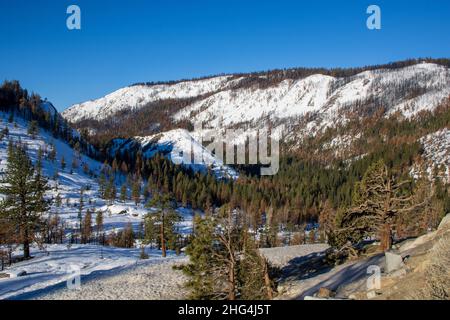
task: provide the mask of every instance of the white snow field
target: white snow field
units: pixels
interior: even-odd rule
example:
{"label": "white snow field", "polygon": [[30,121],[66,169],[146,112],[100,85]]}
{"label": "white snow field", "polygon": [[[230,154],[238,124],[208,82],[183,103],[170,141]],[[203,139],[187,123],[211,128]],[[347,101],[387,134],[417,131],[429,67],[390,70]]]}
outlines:
{"label": "white snow field", "polygon": [[[146,249],[149,259],[139,260],[140,249],[126,249],[93,245],[49,245],[44,249],[33,248],[32,253],[34,258],[30,260],[16,263],[2,272],[10,277],[0,278],[0,299],[31,299],[49,295],[54,291],[58,292],[52,297],[62,298],[66,297],[80,299],[147,299],[167,298],[172,294],[174,298],[181,291],[175,287],[184,281],[183,275],[176,271],[172,271],[171,265],[182,263],[187,259],[183,256],[177,256],[171,253],[165,258],[161,258],[161,251]],[[102,285],[107,286],[112,282],[104,279],[117,277],[123,281],[111,280],[117,287],[101,290]],[[133,280],[133,275],[125,280],[119,275],[125,271],[130,271],[139,278]],[[154,293],[148,288],[148,296],[144,290],[148,283],[153,283]],[[80,290],[75,285],[75,277],[78,273],[80,277]],[[132,295],[126,292],[127,288],[134,290]],[[100,288],[95,292],[96,287]]]}

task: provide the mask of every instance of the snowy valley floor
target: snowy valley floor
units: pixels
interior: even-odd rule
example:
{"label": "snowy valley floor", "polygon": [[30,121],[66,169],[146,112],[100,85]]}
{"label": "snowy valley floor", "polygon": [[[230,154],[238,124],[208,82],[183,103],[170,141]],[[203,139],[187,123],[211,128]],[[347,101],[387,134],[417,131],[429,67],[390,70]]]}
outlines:
{"label": "snowy valley floor", "polygon": [[[38,298],[51,299],[166,299],[181,298],[179,285],[184,281],[181,272],[172,270],[172,265],[186,262],[186,257],[169,254],[167,258],[162,258],[159,250],[147,250],[150,259],[143,260],[139,259],[140,249],[124,249],[91,245],[73,245],[70,249],[65,245],[52,245],[47,247],[45,251],[32,251],[34,258],[30,260],[16,263],[0,273],[7,277],[0,277],[0,299],[34,299]],[[73,279],[78,269],[81,276],[81,290],[67,290],[67,280]]]}
{"label": "snowy valley floor", "polygon": [[187,259],[180,258],[141,264],[115,273],[112,272],[113,275],[100,277],[82,284],[80,290],[71,290],[64,288],[36,296],[32,299],[57,300],[174,300],[186,298],[186,293],[183,287],[185,278],[181,271],[173,270],[173,266],[183,263]]}

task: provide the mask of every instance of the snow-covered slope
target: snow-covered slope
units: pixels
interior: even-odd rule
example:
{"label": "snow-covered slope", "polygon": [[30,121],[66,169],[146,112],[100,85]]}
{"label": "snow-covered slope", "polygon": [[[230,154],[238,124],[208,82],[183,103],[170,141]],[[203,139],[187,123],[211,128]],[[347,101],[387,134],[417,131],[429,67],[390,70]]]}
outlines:
{"label": "snow-covered slope", "polygon": [[318,115],[315,121],[317,125],[327,126],[345,121],[345,112],[357,111],[357,103],[377,101],[378,106],[385,106],[390,113],[400,111],[406,116],[411,116],[422,110],[435,108],[442,100],[450,95],[450,73],[448,68],[434,64],[424,63],[400,69],[367,71],[346,79],[342,79],[321,75],[315,75],[299,80],[285,80],[276,86],[265,89],[255,89],[225,90],[197,102],[185,109],[180,111],[173,118],[177,120],[186,119],[205,121],[212,127],[221,126],[229,127],[237,124],[249,122],[256,124],[268,116],[273,120],[280,119],[284,120],[304,115],[308,113],[314,113]]}
{"label": "snow-covered slope", "polygon": [[132,139],[114,139],[110,148],[111,155],[115,155],[117,152],[122,153],[131,151],[141,150],[144,157],[149,158],[153,157],[157,153],[164,154],[176,164],[182,164],[189,167],[195,171],[199,171],[204,172],[208,169],[215,173],[218,178],[230,178],[235,179],[238,175],[236,171],[225,165],[200,143],[186,130],[182,129],[173,130],[145,137],[136,137]]}
{"label": "snow-covered slope", "polygon": [[[268,117],[273,120],[287,120],[310,113],[318,115],[311,121],[316,126],[322,127],[338,122],[345,122],[345,112],[357,109],[360,102],[386,108],[388,114],[398,111],[409,117],[424,109],[430,110],[436,107],[442,100],[450,95],[450,71],[446,67],[431,63],[421,63],[398,69],[381,69],[363,72],[353,76],[344,78],[337,78],[320,74],[315,74],[299,80],[285,80],[275,85],[264,88],[243,86],[236,89],[235,84],[247,78],[219,77],[196,81],[190,81],[169,85],[137,86],[121,89],[103,98],[73,106],[64,112],[63,116],[72,123],[85,119],[102,119],[112,115],[117,111],[140,107],[155,100],[170,98],[199,97],[195,101],[172,116],[175,121],[185,119],[206,121],[210,127],[227,127],[247,123],[259,124]],[[206,96],[200,96],[206,93],[211,93]]]}
{"label": "snow-covered slope", "polygon": [[174,99],[189,98],[211,93],[224,88],[228,83],[229,77],[223,76],[194,81],[181,82],[174,84],[148,85],[136,85],[120,89],[102,98],[81,103],[73,106],[63,112],[63,116],[72,122],[75,122],[87,119],[101,120],[122,110],[142,107],[151,102],[166,99]]}

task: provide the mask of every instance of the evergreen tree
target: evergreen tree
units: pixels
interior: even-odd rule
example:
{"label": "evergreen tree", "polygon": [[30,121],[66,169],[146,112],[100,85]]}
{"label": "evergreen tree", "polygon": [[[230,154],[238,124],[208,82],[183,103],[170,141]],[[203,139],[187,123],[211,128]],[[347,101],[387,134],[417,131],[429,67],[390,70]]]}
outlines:
{"label": "evergreen tree", "polygon": [[239,283],[240,299],[247,300],[260,300],[273,299],[275,283],[272,279],[273,275],[273,271],[265,258],[259,253],[257,245],[248,231],[244,230],[242,235],[243,247],[243,253],[240,258],[239,271],[238,275],[239,279]]}
{"label": "evergreen tree", "polygon": [[104,225],[103,218],[103,213],[99,210],[96,215],[95,222],[96,220],[96,234],[97,240],[100,244],[104,245],[102,234],[103,234],[103,227],[104,229],[103,223]]}
{"label": "evergreen tree", "polygon": [[82,222],[82,228],[81,239],[81,243],[84,244],[90,243],[90,242],[92,235],[92,215],[90,210],[88,209]]}
{"label": "evergreen tree", "polygon": [[[151,201],[145,207],[152,208],[156,208],[156,212],[150,212],[146,220],[146,225],[149,229],[147,234],[155,234],[151,229],[159,228],[159,244],[161,248],[163,257],[166,257],[167,244],[170,243],[170,249],[176,249],[176,239],[177,235],[176,224],[181,221],[181,216],[174,210],[170,196],[166,194],[160,195],[158,192]],[[149,238],[148,241],[154,240]]]}
{"label": "evergreen tree", "polygon": [[11,143],[8,149],[8,161],[6,173],[0,184],[0,194],[4,194],[5,198],[0,203],[0,218],[4,219],[13,225],[16,230],[23,245],[24,259],[30,258],[30,244],[35,238],[35,233],[39,230],[42,220],[42,214],[49,208],[49,203],[44,197],[45,190],[48,190],[46,179],[41,175],[41,165],[39,159],[35,169],[23,146],[13,146]]}
{"label": "evergreen tree", "polygon": [[116,189],[115,180],[113,175],[110,175],[107,187],[105,192],[106,194],[106,199],[108,199],[111,204],[113,204],[116,198],[117,191]]}
{"label": "evergreen tree", "polygon": [[33,139],[35,139],[35,137],[38,132],[38,125],[37,121],[33,120],[29,122],[28,130],[27,133],[32,136]]}
{"label": "evergreen tree", "polygon": [[58,193],[55,198],[55,205],[59,208],[61,207],[62,203],[62,199],[59,193]]}
{"label": "evergreen tree", "polygon": [[226,281],[223,265],[221,258],[223,251],[223,246],[215,246],[215,223],[211,217],[203,219],[199,216],[195,216],[194,221],[195,226],[193,236],[191,243],[187,246],[186,250],[191,262],[183,267],[183,272],[189,277],[186,286],[190,292],[190,298],[196,300],[226,299],[226,293],[223,288]]}
{"label": "evergreen tree", "polygon": [[190,263],[182,268],[189,279],[186,285],[190,289],[191,299],[226,299],[230,300],[243,299],[272,299],[274,285],[272,272],[265,259],[259,254],[255,242],[247,231],[248,227],[245,222],[245,215],[239,210],[231,210],[229,206],[224,206],[216,217],[210,216],[203,218],[196,216],[194,222],[195,227],[193,237],[186,250],[190,258]]}
{"label": "evergreen tree", "polygon": [[56,149],[54,144],[52,144],[51,147],[51,149],[48,155],[49,160],[53,162],[56,160]]}
{"label": "evergreen tree", "polygon": [[64,171],[64,170],[66,167],[66,162],[64,156],[61,157],[61,161],[60,163],[62,171]]}
{"label": "evergreen tree", "polygon": [[98,180],[99,190],[100,196],[104,199],[106,199],[108,197],[106,196],[108,192],[107,187],[105,174],[102,171],[99,176],[99,182]]}
{"label": "evergreen tree", "polygon": [[83,230],[83,220],[82,222],[83,217],[84,203],[84,187],[80,188],[79,198],[78,209],[78,214],[77,216],[79,224],[79,231],[81,237]]}
{"label": "evergreen tree", "polygon": [[127,186],[124,182],[124,184],[122,184],[120,191],[120,200],[121,202],[125,202],[127,199]]}
{"label": "evergreen tree", "polygon": [[400,215],[413,214],[418,210],[424,207],[429,200],[429,196],[417,203],[414,203],[410,193],[406,187],[410,185],[411,181],[407,180],[397,183],[394,178],[389,174],[388,169],[382,160],[380,160],[369,167],[364,176],[361,182],[357,183],[353,197],[353,203],[352,207],[342,213],[342,215],[337,217],[339,227],[333,235],[333,242],[339,246],[344,246],[348,241],[354,245],[367,237],[377,237],[381,242],[381,249],[385,251],[390,250],[392,244],[393,238],[392,230],[395,226],[396,222]]}
{"label": "evergreen tree", "polygon": [[136,205],[140,202],[141,190],[140,192],[141,186],[140,180],[136,178],[133,182],[132,187],[132,198],[134,201]]}

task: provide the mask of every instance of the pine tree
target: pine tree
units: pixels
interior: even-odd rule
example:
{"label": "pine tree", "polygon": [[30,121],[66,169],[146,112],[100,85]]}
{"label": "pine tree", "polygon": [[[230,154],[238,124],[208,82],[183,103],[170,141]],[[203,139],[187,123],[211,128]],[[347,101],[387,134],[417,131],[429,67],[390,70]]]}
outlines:
{"label": "pine tree", "polygon": [[275,283],[272,279],[273,275],[271,273],[272,271],[270,266],[266,259],[259,253],[256,243],[248,232],[245,229],[242,234],[243,248],[243,252],[240,258],[239,271],[240,299],[247,300],[260,300],[273,299]]}
{"label": "pine tree", "polygon": [[127,199],[127,186],[124,182],[124,184],[122,184],[120,191],[120,200],[121,202],[125,202]]}
{"label": "pine tree", "polygon": [[58,193],[55,198],[55,205],[59,208],[60,208],[62,204],[62,200],[60,194]]}
{"label": "pine tree", "polygon": [[48,155],[49,160],[53,162],[56,160],[56,149],[54,144],[52,144],[51,147],[51,149]]}
{"label": "pine tree", "polygon": [[103,215],[102,211],[99,210],[96,215],[95,222],[96,220],[96,234],[97,240],[100,244],[104,245],[103,241],[102,240],[103,237],[102,236],[104,226],[103,225]]}
{"label": "pine tree", "polygon": [[81,239],[81,243],[84,244],[90,243],[90,242],[92,235],[92,215],[90,210],[88,209],[82,222],[82,228]]}
{"label": "pine tree", "polygon": [[27,133],[32,136],[33,139],[35,139],[35,137],[38,132],[38,125],[37,121],[33,120],[34,121],[30,121],[29,124]]}
{"label": "pine tree", "polygon": [[186,286],[190,292],[190,298],[196,300],[226,299],[227,293],[223,290],[226,280],[224,266],[221,257],[224,253],[223,246],[214,246],[215,240],[215,223],[211,217],[203,219],[197,215],[194,219],[195,226],[192,241],[186,248],[186,252],[189,256],[190,260],[189,264],[185,265],[182,270],[189,277]]}
{"label": "pine tree", "polygon": [[[146,221],[146,225],[149,228],[149,234],[155,234],[150,230],[156,228],[155,227],[159,229],[159,243],[161,247],[163,257],[166,257],[167,243],[171,244],[172,249],[177,249],[172,245],[176,244],[176,239],[177,233],[176,228],[176,224],[181,221],[181,216],[174,210],[170,196],[166,194],[162,195],[156,193],[153,199],[145,206],[149,208],[156,208],[157,212],[150,212]],[[152,239],[148,239],[149,242]]]}
{"label": "pine tree", "polygon": [[134,201],[136,205],[140,202],[141,191],[140,190],[141,188],[141,184],[139,179],[135,179],[133,182],[132,187],[132,198]]}
{"label": "pine tree", "polygon": [[111,204],[113,204],[116,198],[117,191],[116,188],[114,177],[115,176],[111,175],[110,176],[107,187],[105,192],[106,194],[106,199],[108,199],[109,200]]}
{"label": "pine tree", "polygon": [[6,174],[2,180],[0,186],[0,193],[6,196],[0,203],[0,218],[10,222],[16,229],[23,245],[24,259],[30,258],[30,244],[35,238],[35,232],[39,230],[42,220],[42,214],[49,208],[49,203],[44,197],[45,190],[48,190],[46,179],[41,175],[40,161],[39,159],[35,169],[23,146],[13,146],[12,143],[8,149],[8,161]]}
{"label": "pine tree", "polygon": [[339,223],[339,227],[333,235],[333,241],[340,246],[344,246],[348,241],[354,245],[367,237],[377,237],[381,241],[380,248],[385,251],[390,250],[393,239],[392,231],[400,215],[411,214],[422,208],[429,200],[429,198],[417,203],[412,202],[413,198],[404,188],[412,182],[407,180],[402,182],[397,183],[394,178],[390,176],[387,168],[382,160],[380,160],[369,167],[364,176],[361,182],[357,183],[353,197],[353,205],[338,218]]}
{"label": "pine tree", "polygon": [[62,156],[61,159],[60,166],[61,164],[61,168],[64,172],[64,170],[66,166],[66,162],[64,156]]}
{"label": "pine tree", "polygon": [[275,285],[272,279],[273,272],[267,262],[259,253],[255,242],[248,232],[248,227],[245,222],[245,216],[241,210],[232,210],[227,206],[223,206],[217,216],[210,216],[203,218],[196,216],[194,220],[194,232],[192,240],[186,250],[191,262],[182,269],[188,277],[187,287],[190,291],[190,297],[194,299],[226,299],[230,300],[243,299],[272,299]]}
{"label": "pine tree", "polygon": [[81,237],[83,230],[83,224],[82,222],[83,216],[82,216],[84,208],[84,187],[80,188],[79,198],[78,209],[78,214],[77,216],[79,224],[79,231]]}
{"label": "pine tree", "polygon": [[106,180],[105,176],[103,172],[101,172],[99,176],[99,180],[98,182],[99,186],[99,190],[100,196],[104,199],[106,199]]}

